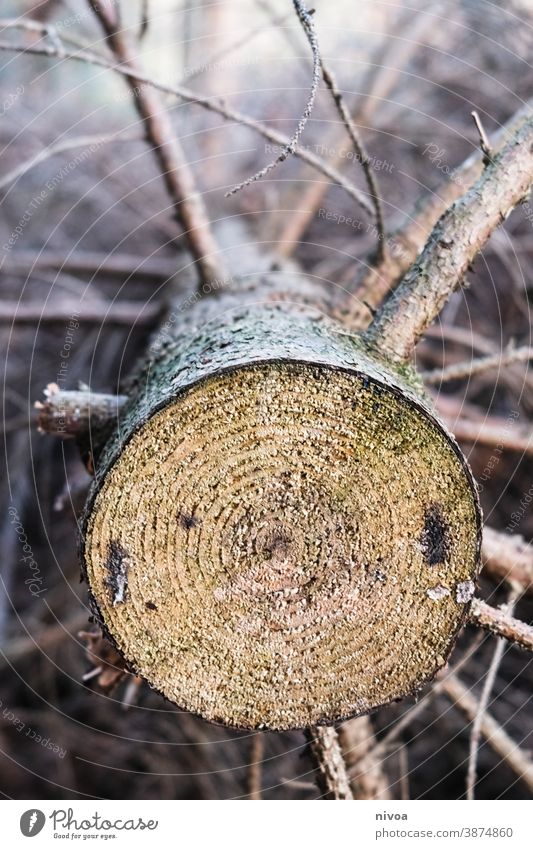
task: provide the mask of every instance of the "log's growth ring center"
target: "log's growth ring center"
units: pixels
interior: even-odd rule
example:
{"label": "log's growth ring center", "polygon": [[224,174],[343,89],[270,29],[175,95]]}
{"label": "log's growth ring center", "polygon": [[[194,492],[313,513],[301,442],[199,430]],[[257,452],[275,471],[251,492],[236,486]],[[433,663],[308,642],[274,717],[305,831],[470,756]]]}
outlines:
{"label": "log's growth ring center", "polygon": [[239,727],[285,729],[332,721],[366,712],[416,690],[444,664],[472,597],[479,551],[479,511],[470,473],[454,442],[425,408],[395,386],[369,378],[360,372],[311,363],[271,361],[222,370],[187,387],[134,431],[102,478],[89,508],[83,550],[84,564],[98,617],[130,666],[175,704],[211,720]]}

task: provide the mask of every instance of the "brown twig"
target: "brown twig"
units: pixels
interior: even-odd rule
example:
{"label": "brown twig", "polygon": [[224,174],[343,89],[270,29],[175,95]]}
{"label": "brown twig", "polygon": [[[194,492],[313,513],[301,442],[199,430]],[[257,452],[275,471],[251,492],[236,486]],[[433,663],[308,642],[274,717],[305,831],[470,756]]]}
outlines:
{"label": "brown twig", "polygon": [[274,160],[228,191],[225,196],[229,197],[255,182],[263,178],[277,166],[293,154],[313,109],[319,81],[321,60],[316,33],[311,14],[300,0],[292,0],[297,15],[312,51],[313,61],[313,72],[310,90],[306,104],[295,131],[291,137]]}
{"label": "brown twig", "polygon": [[[31,46],[0,41],[0,51],[20,53],[82,62],[113,71],[129,79],[136,81],[163,93],[177,97],[186,103],[195,104],[228,120],[246,127],[276,145],[286,146],[291,140],[284,134],[272,129],[247,115],[229,107],[220,101],[201,95],[183,86],[168,85],[155,80],[145,74],[114,63],[84,47],[75,52],[70,50],[59,50],[52,45]],[[372,215],[372,208],[365,197],[353,183],[342,175],[335,167],[331,166],[320,157],[305,148],[296,147],[293,154],[317,170],[338,186],[366,212]]]}
{"label": "brown twig", "polygon": [[474,359],[469,362],[464,362],[452,365],[445,368],[424,372],[420,375],[426,384],[440,384],[456,380],[468,378],[474,375],[482,373],[491,369],[497,369],[518,362],[526,362],[533,359],[533,348],[526,346],[516,348],[509,348],[500,353],[485,357]]}
{"label": "brown twig", "polygon": [[152,88],[141,85],[142,79],[135,74],[143,74],[142,65],[135,45],[126,30],[121,27],[116,3],[111,0],[87,0],[103,28],[110,48],[120,65],[133,73],[128,79],[134,102],[146,130],[147,137],[157,158],[166,187],[173,204],[176,217],[182,226],[187,244],[198,266],[200,282],[225,279],[227,272],[211,229],[206,209],[182,147],[175,134],[168,112]]}
{"label": "brown twig", "polygon": [[384,261],[386,257],[385,231],[383,213],[377,179],[372,168],[369,157],[360,138],[355,124],[346,106],[334,74],[325,63],[323,59],[320,59],[323,79],[332,96],[333,100],[352,143],[356,156],[361,164],[374,209],[377,232],[377,248],[376,257],[379,262]]}
{"label": "brown twig", "polygon": [[[480,725],[481,732],[493,750],[499,755],[527,786],[533,793],[533,764],[528,756],[522,750],[519,744],[515,743],[493,717],[485,712]],[[479,709],[478,702],[465,685],[454,674],[448,674],[439,681],[439,686],[446,694],[450,700],[466,717],[470,721],[474,721]]]}
{"label": "brown twig", "polygon": [[250,754],[250,761],[248,769],[248,794],[247,798],[250,800],[261,800],[262,780],[262,763],[264,752],[264,738],[262,732],[258,732],[251,737]]}
{"label": "brown twig", "polygon": [[[370,71],[362,86],[363,100],[354,108],[353,123],[368,124],[372,120],[378,107],[387,97],[398,80],[398,73],[419,46],[418,40],[426,30],[435,25],[431,15],[418,15],[413,24],[413,12],[409,9],[400,22],[395,21],[394,34],[396,38],[391,45],[387,38],[370,61]],[[299,183],[293,211],[290,219],[284,226],[278,249],[283,256],[289,257],[300,242],[331,182],[327,177],[322,176],[303,188]],[[341,148],[342,137],[337,128],[327,139],[325,147],[337,151],[334,161],[335,168],[340,168],[345,160],[344,152]],[[387,265],[388,259],[383,255],[380,265]],[[405,29],[409,37],[401,37]]]}
{"label": "brown twig", "polygon": [[176,260],[115,253],[111,254],[88,251],[82,251],[67,255],[61,252],[45,251],[38,253],[27,251],[16,251],[9,256],[8,261],[3,266],[3,271],[11,273],[35,273],[36,269],[46,269],[83,275],[88,274],[93,275],[98,274],[128,278],[135,276],[153,280],[168,281],[176,274]]}
{"label": "brown twig", "polygon": [[470,112],[479,135],[480,147],[483,154],[482,162],[485,167],[491,162],[492,152],[492,148],[484,128],[480,117],[477,111],[474,110]]}
{"label": "brown twig", "polygon": [[533,455],[533,434],[529,428],[515,429],[512,433],[508,422],[502,418],[488,417],[484,420],[478,422],[465,418],[447,421],[457,440],[476,445],[498,446],[505,450],[514,451],[526,455]]}
{"label": "brown twig", "polygon": [[317,767],[317,783],[324,799],[345,800],[352,800],[353,796],[341,748],[336,730],[332,727],[312,727],[305,732],[308,740],[311,753]]}
{"label": "brown twig", "polygon": [[80,313],[80,301],[72,303],[62,301],[57,304],[46,304],[30,302],[1,301],[0,306],[0,322],[37,325],[68,321],[74,313],[78,322],[89,324],[104,324],[132,326],[149,326],[153,325],[162,312],[161,304],[130,301],[112,303],[108,302],[84,304]]}
{"label": "brown twig", "polygon": [[487,167],[483,175],[469,191],[449,208],[436,225],[422,253],[412,266],[365,333],[366,343],[381,355],[399,364],[410,359],[416,345],[426,329],[440,312],[450,296],[462,283],[469,267],[488,240],[492,232],[527,195],[533,181],[533,118],[530,114],[511,140]]}
{"label": "brown twig", "polygon": [[516,645],[529,651],[533,651],[533,627],[509,615],[504,609],[493,607],[480,599],[474,597],[470,611],[470,621],[474,624],[502,637]]}
{"label": "brown twig", "polygon": [[[477,777],[477,761],[483,721],[486,714],[490,697],[501,661],[506,647],[506,642],[502,639],[498,639],[487,673],[470,733],[469,755],[466,786],[467,799],[471,800],[475,799],[475,788]],[[504,609],[506,614],[511,615],[520,593],[516,588],[512,588],[508,602]]]}

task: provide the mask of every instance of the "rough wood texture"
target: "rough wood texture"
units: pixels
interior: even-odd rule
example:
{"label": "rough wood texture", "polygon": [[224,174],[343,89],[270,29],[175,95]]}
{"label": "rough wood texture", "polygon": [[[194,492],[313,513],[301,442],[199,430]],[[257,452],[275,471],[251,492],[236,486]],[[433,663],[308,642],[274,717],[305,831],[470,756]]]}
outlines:
{"label": "rough wood texture", "polygon": [[132,668],[172,701],[209,719],[238,727],[284,729],[331,722],[368,711],[417,689],[445,663],[455,636],[468,611],[479,554],[480,518],[473,482],[462,455],[418,395],[407,369],[403,378],[368,357],[357,340],[327,318],[327,304],[306,298],[307,280],[286,275],[234,285],[234,290],[195,303],[175,319],[165,340],[155,339],[151,358],[130,386],[130,400],[120,414],[120,428],[104,447],[83,523],[82,556],[97,616]]}
{"label": "rough wood texture", "polygon": [[505,610],[493,607],[477,597],[473,601],[470,615],[471,621],[496,635],[500,636],[529,651],[533,651],[533,627],[509,615]]}
{"label": "rough wood texture", "polygon": [[307,734],[312,756],[317,765],[317,783],[325,799],[336,800],[353,800],[353,796],[337,733],[334,728],[313,728]]}

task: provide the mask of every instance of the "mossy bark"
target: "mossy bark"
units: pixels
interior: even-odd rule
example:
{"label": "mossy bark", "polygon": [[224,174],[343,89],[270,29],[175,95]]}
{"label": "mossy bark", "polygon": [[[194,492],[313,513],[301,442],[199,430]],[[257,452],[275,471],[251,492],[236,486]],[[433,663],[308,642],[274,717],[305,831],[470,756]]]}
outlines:
{"label": "mossy bark", "polygon": [[81,556],[97,617],[130,666],[173,702],[208,719],[237,727],[283,729],[327,723],[362,713],[417,690],[445,663],[472,596],[479,558],[480,516],[475,487],[465,460],[417,390],[417,381],[404,366],[402,374],[369,355],[360,341],[332,320],[328,294],[303,276],[284,273],[234,283],[207,297],[184,300],[175,310],[128,387],[129,400],[120,413],[120,426],[96,455],[95,479],[81,526]]}

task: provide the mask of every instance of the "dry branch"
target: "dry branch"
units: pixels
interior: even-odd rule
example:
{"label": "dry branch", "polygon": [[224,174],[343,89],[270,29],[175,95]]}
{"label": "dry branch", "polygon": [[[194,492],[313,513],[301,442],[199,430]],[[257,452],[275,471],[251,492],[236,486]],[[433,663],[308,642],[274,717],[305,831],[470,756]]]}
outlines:
{"label": "dry branch", "polygon": [[516,645],[529,651],[533,651],[533,627],[511,616],[504,609],[492,607],[481,599],[475,598],[472,602],[470,613],[470,621],[496,635],[503,637]]}
{"label": "dry branch", "polygon": [[463,282],[468,268],[487,242],[492,232],[527,195],[533,181],[533,116],[529,115],[514,136],[487,167],[483,175],[469,191],[449,208],[436,225],[423,251],[366,331],[365,338],[370,347],[391,361],[400,363],[410,359],[416,345],[426,329],[440,312],[450,296]]}
{"label": "dry branch", "polygon": [[443,368],[421,373],[421,377],[426,384],[441,384],[455,380],[466,379],[478,374],[494,369],[499,369],[507,365],[519,362],[527,362],[533,358],[533,348],[525,346],[518,348],[510,348],[500,353],[455,364]]}
{"label": "dry branch", "polygon": [[485,526],[483,531],[482,556],[484,571],[489,573],[492,578],[499,581],[504,580],[510,583],[518,584],[529,594],[533,593],[533,547],[520,536],[503,533]]}
{"label": "dry branch", "polygon": [[309,729],[306,733],[311,753],[317,765],[317,784],[325,799],[342,800],[352,800],[353,796],[337,732],[333,727],[316,727]]}
{"label": "dry branch", "polygon": [[312,15],[300,0],[293,0],[293,5],[304,32],[311,48],[313,59],[313,72],[310,90],[306,104],[295,131],[287,143],[274,160],[235,186],[226,193],[227,198],[268,175],[277,165],[283,162],[294,153],[314,106],[319,80],[321,61],[317,38]]}
{"label": "dry branch", "polygon": [[159,303],[148,303],[135,301],[91,303],[83,306],[83,312],[79,314],[80,306],[79,301],[70,303],[68,301],[43,305],[42,303],[30,302],[2,301],[0,305],[0,322],[14,322],[18,324],[29,324],[37,326],[43,323],[51,323],[68,321],[74,313],[80,323],[91,324],[100,324],[123,325],[127,327],[153,325],[162,312],[162,308]]}
{"label": "dry branch", "polygon": [[62,391],[57,384],[49,384],[44,391],[45,401],[36,401],[35,406],[38,411],[38,427],[41,432],[66,437],[84,437],[92,430],[106,429],[116,421],[119,412],[127,400],[127,396],[115,395],[109,395],[102,393],[93,393],[89,390],[69,391]]}
{"label": "dry branch", "polygon": [[[234,122],[250,129],[276,145],[286,146],[290,141],[287,136],[236,110],[229,107],[223,102],[199,94],[184,86],[168,85],[155,80],[138,70],[132,70],[125,66],[119,65],[84,47],[76,51],[64,49],[60,50],[54,45],[31,46],[0,41],[0,51],[28,54],[60,59],[78,61],[113,71],[143,85],[176,97],[186,103],[195,104],[220,116],[225,120]],[[372,214],[372,208],[365,196],[353,183],[342,175],[335,167],[331,166],[320,157],[305,148],[295,147],[294,155],[309,164],[341,188],[367,213]]]}
{"label": "dry branch", "polygon": [[185,238],[192,254],[197,263],[201,282],[225,279],[227,272],[212,232],[206,209],[181,145],[175,134],[168,112],[154,90],[141,84],[142,66],[135,44],[126,30],[121,27],[115,4],[109,0],[88,0],[89,4],[103,27],[109,45],[121,67],[132,72],[127,78],[137,110],[144,124],[147,136],[157,158],[166,187],[173,204],[176,217],[183,229]]}
{"label": "dry branch", "polygon": [[[476,151],[454,170],[453,179],[448,178],[416,205],[405,221],[390,237],[391,242],[396,246],[396,250],[390,251],[384,261],[376,263],[371,256],[362,264],[354,282],[353,290],[357,300],[349,305],[358,315],[362,312],[368,324],[372,310],[376,308],[398,280],[406,273],[423,248],[440,216],[483,174],[484,168],[480,154]],[[533,101],[529,101],[525,106],[513,115],[492,137],[492,150],[496,156],[531,117],[533,105]]]}
{"label": "dry branch", "polygon": [[347,770],[351,780],[352,791],[355,799],[385,800],[390,798],[389,783],[380,758],[376,754],[376,743],[371,721],[368,716],[361,716],[343,723],[338,730],[339,739]]}
{"label": "dry branch", "polygon": [[[468,799],[473,800],[475,796],[475,788],[477,776],[477,763],[480,739],[482,732],[482,727],[487,711],[489,700],[504,653],[506,646],[505,640],[500,638],[497,642],[485,679],[479,702],[470,733],[469,758],[466,787]],[[507,615],[512,614],[519,592],[515,586],[511,591],[508,603],[505,606],[504,610]]]}
{"label": "dry branch", "polygon": [[[491,747],[525,783],[531,792],[533,792],[533,764],[528,756],[521,748],[519,744],[514,742],[491,715],[484,713],[481,724],[481,732]],[[437,686],[445,692],[454,705],[466,716],[469,721],[474,721],[479,709],[478,701],[471,693],[469,689],[455,675],[447,674],[439,681]]]}

